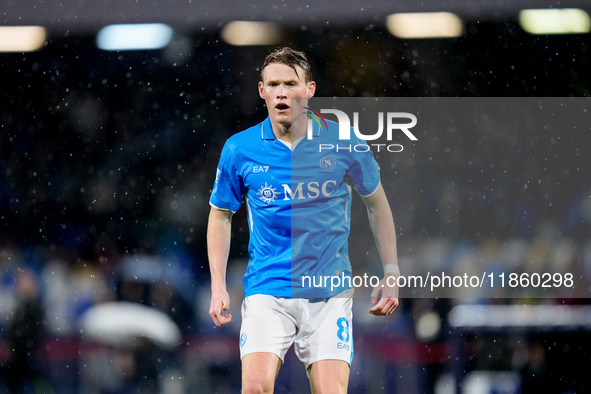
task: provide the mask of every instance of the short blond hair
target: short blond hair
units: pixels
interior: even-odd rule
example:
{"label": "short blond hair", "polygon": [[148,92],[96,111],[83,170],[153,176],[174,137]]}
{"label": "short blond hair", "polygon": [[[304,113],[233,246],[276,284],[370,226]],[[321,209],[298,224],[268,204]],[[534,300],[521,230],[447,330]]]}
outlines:
{"label": "short blond hair", "polygon": [[310,65],[304,52],[295,50],[288,47],[284,47],[282,48],[278,48],[272,52],[266,57],[261,70],[261,80],[263,80],[263,71],[266,66],[270,64],[277,63],[286,65],[290,67],[298,74],[297,67],[301,67],[305,73],[305,82],[312,82],[312,74]]}

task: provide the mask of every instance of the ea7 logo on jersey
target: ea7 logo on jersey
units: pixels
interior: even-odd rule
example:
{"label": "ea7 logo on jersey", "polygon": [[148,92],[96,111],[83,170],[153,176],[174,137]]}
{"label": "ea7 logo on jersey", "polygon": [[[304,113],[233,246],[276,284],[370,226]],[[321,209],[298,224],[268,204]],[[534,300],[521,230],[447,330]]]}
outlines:
{"label": "ea7 logo on jersey", "polygon": [[264,173],[268,172],[269,166],[253,166],[253,173],[266,172]]}

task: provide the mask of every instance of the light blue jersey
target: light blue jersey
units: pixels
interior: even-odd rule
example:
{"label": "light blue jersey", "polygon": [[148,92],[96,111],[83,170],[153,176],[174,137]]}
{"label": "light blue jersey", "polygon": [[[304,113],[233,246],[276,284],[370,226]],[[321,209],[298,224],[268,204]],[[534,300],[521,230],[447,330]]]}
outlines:
{"label": "light blue jersey", "polygon": [[[343,286],[331,289],[331,283],[321,283],[322,278],[333,276],[351,276],[351,266],[348,255],[348,239],[350,227],[350,211],[353,187],[361,196],[370,196],[379,186],[379,169],[371,151],[357,152],[344,149],[320,152],[319,146],[338,145],[338,123],[328,122],[328,129],[319,130],[316,123],[312,139],[304,138],[298,142],[293,150],[274,136],[269,118],[261,123],[229,138],[222,151],[210,203],[215,208],[237,211],[244,199],[247,207],[250,234],[248,267],[244,279],[245,296],[264,294],[280,297],[324,298],[333,296],[350,287],[348,283]],[[366,143],[359,140],[347,141],[347,147]],[[304,277],[312,279],[303,282]]]}

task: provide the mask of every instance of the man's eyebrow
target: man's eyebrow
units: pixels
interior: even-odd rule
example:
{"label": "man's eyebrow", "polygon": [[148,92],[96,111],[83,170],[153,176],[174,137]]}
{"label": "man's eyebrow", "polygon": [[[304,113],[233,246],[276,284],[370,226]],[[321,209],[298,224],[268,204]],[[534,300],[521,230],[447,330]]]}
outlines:
{"label": "man's eyebrow", "polygon": [[283,80],[271,79],[264,82],[265,84],[276,83],[284,83],[299,82],[299,79],[294,78],[290,78],[290,79]]}

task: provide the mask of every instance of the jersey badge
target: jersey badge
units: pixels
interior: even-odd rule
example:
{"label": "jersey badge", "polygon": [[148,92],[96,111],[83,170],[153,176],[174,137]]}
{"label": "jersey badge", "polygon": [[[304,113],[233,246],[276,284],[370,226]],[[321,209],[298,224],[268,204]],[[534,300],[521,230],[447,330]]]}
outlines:
{"label": "jersey badge", "polygon": [[326,171],[332,171],[336,166],[336,161],[333,157],[329,155],[325,155],[320,159],[320,163],[319,163],[321,168]]}

